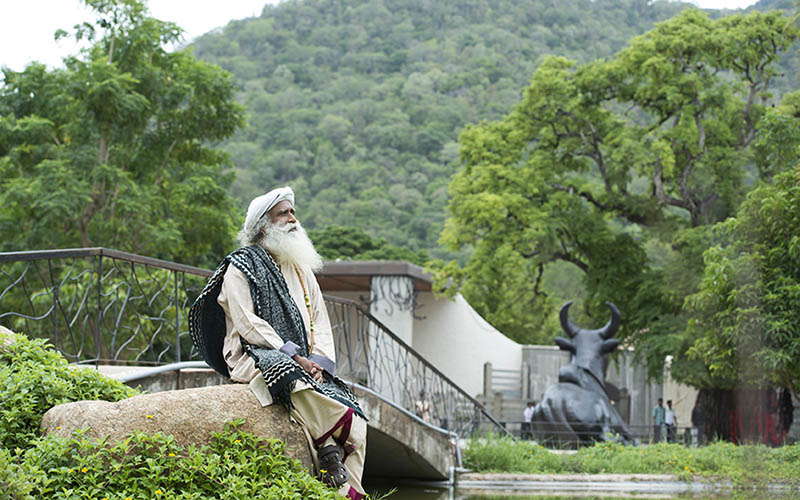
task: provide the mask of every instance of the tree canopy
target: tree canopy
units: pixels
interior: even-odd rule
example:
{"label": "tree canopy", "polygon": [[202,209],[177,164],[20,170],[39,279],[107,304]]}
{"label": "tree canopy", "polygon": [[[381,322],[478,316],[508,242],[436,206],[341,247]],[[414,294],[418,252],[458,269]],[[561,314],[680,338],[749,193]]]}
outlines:
{"label": "tree canopy", "polygon": [[540,328],[565,297],[542,286],[553,263],[566,261],[581,277],[586,292],[584,310],[590,317],[607,299],[626,311],[620,338],[648,358],[651,374],[658,374],[684,329],[683,298],[695,290],[703,270],[702,252],[708,247],[708,226],[733,215],[753,176],[752,145],[769,97],[779,56],[797,38],[797,29],[779,12],[729,16],[714,20],[700,10],[686,10],[635,39],[611,58],[582,64],[562,57],[549,57],[537,68],[522,100],[503,120],[468,126],[460,136],[464,166],[450,184],[449,215],[441,241],[451,249],[470,249],[472,253],[466,264],[440,262],[437,268],[440,286],[452,279],[450,293],[460,290],[475,308],[500,329],[519,341],[539,341],[553,334]]}
{"label": "tree canopy", "polygon": [[[266,7],[260,17],[235,22],[194,42],[193,51],[164,49],[182,34],[176,25],[150,18],[143,0],[85,0],[96,12],[95,22],[74,27],[73,36],[91,41],[91,46],[54,71],[34,63],[21,72],[4,70],[0,98],[0,227],[6,234],[0,250],[101,245],[210,267],[230,249],[242,209],[252,197],[279,184],[292,184],[303,221],[326,258],[400,258],[421,264],[429,255],[443,259],[434,266],[439,286],[461,292],[495,326],[519,342],[548,342],[558,330],[555,313],[564,299],[583,301],[581,324],[605,320],[604,300],[614,301],[624,312],[622,339],[650,361],[651,374],[659,374],[665,354],[676,355],[672,370],[693,384],[728,383],[739,353],[711,356],[708,340],[719,334],[725,343],[741,323],[710,331],[708,317],[727,310],[743,317],[739,301],[707,302],[716,268],[765,260],[767,235],[746,233],[727,217],[769,223],[756,204],[791,192],[785,172],[795,166],[800,125],[796,94],[787,95],[782,106],[770,109],[794,85],[798,68],[797,25],[779,13],[756,11],[792,6],[793,0],[761,0],[749,15],[692,9],[688,4],[663,0],[583,0],[556,4],[549,0],[395,0],[295,1]],[[743,283],[767,298],[789,292],[765,289],[765,270],[730,284],[726,293],[736,295]],[[773,339],[785,331],[771,326],[752,333],[791,357],[790,348]],[[764,360],[774,367],[764,379],[779,380],[780,359]],[[759,307],[772,319],[771,301],[758,298]],[[737,208],[755,185],[747,206]],[[243,129],[245,106],[251,126]]]}
{"label": "tree canopy", "polygon": [[50,70],[34,62],[18,73],[4,68],[0,99],[0,229],[5,233],[0,249],[7,250],[84,246],[107,246],[188,263],[211,265],[230,248],[238,215],[228,191],[233,175],[226,171],[227,155],[209,145],[232,135],[244,123],[243,108],[235,100],[231,75],[218,67],[195,59],[188,50],[168,51],[165,45],[179,40],[182,31],[174,24],[150,18],[142,0],[85,0],[97,15],[94,22],[76,26],[74,36],[92,42],[81,54],[65,59],[65,69]]}
{"label": "tree canopy", "polygon": [[689,379],[694,385],[712,387],[763,386],[777,385],[792,388],[796,398],[800,387],[800,325],[796,319],[800,306],[800,169],[800,164],[795,170],[779,174],[774,184],[763,184],[750,193],[736,216],[716,227],[725,243],[713,246],[704,253],[706,267],[699,291],[686,299],[691,315],[689,330],[699,337],[689,351],[689,356],[701,361],[707,369],[702,376]]}
{"label": "tree canopy", "polygon": [[409,249],[388,244],[384,238],[374,238],[364,231],[354,227],[330,226],[323,228],[309,231],[309,235],[323,258],[327,260],[400,260],[424,266],[428,259],[427,253],[423,251],[415,252]]}
{"label": "tree canopy", "polygon": [[794,150],[793,165],[759,183],[748,195],[734,216],[713,227],[714,244],[703,253],[705,269],[697,292],[686,298],[685,307],[688,313],[688,357],[699,362],[703,369],[690,371],[687,381],[698,387],[731,388],[741,386],[767,387],[777,385],[793,390],[796,399],[800,390],[800,322],[797,315],[800,310],[800,133],[796,133],[800,125],[800,91],[784,99],[786,107],[768,112],[761,121],[761,148],[768,150],[764,156],[772,160],[772,165],[781,165],[779,161],[789,150]]}

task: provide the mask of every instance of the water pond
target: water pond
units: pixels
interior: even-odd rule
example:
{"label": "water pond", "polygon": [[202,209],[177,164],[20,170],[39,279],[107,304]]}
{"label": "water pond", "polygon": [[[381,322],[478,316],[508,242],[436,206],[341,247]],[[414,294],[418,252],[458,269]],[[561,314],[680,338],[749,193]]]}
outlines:
{"label": "water pond", "polygon": [[665,484],[663,489],[653,488],[634,489],[624,488],[619,491],[607,491],[607,485],[603,485],[604,491],[593,491],[591,486],[582,488],[584,491],[576,491],[567,484],[554,487],[550,485],[538,485],[525,482],[521,482],[513,485],[496,486],[488,485],[480,487],[471,486],[453,488],[437,485],[413,484],[390,485],[386,484],[366,484],[367,489],[376,499],[396,487],[396,491],[385,500],[572,500],[612,500],[638,498],[652,498],[694,500],[800,500],[800,492],[779,490],[740,492],[725,494],[718,491],[708,491],[695,487],[693,491],[685,491],[685,487],[680,492],[676,492],[671,484]]}

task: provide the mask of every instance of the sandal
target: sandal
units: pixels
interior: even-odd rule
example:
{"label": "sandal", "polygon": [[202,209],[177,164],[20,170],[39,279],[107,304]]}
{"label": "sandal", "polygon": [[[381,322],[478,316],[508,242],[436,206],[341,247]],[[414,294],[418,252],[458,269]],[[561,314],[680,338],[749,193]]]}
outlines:
{"label": "sandal", "polygon": [[322,447],[318,451],[320,480],[324,483],[337,488],[346,483],[349,478],[349,473],[343,464],[344,451],[342,447],[335,444]]}

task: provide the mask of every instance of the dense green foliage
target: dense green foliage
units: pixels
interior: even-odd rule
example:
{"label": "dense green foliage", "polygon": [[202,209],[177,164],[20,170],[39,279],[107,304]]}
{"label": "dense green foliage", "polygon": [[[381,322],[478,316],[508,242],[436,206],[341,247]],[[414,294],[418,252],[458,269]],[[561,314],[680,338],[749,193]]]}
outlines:
{"label": "dense green foliage", "polygon": [[645,447],[634,447],[611,443],[599,443],[589,447],[580,448],[575,454],[556,454],[532,442],[491,436],[487,439],[472,439],[464,452],[464,466],[477,472],[510,472],[536,474],[583,473],[630,474],[672,474],[682,478],[703,477],[717,479],[729,479],[738,487],[768,486],[779,479],[792,486],[800,485],[800,447],[796,444],[772,449],[761,445],[736,445],[719,441],[696,449],[678,444],[659,443]]}
{"label": "dense green foliage", "polygon": [[207,446],[184,448],[175,443],[171,436],[136,434],[121,442],[112,444],[82,437],[80,432],[71,438],[39,437],[39,425],[46,410],[58,404],[83,400],[117,401],[134,395],[138,392],[91,369],[73,366],[41,340],[31,340],[20,334],[0,334],[0,399],[3,403],[0,415],[0,489],[7,498],[18,500],[82,498],[135,499],[173,498],[178,499],[226,498],[235,499],[246,498],[275,500],[289,498],[330,499],[342,497],[310,475],[299,463],[283,454],[284,443],[268,440],[237,430],[238,422],[233,422]]}
{"label": "dense green foliage", "polygon": [[250,126],[223,145],[236,165],[237,179],[233,191],[243,207],[254,196],[279,184],[290,184],[297,192],[299,218],[310,230],[330,225],[355,226],[393,245],[443,255],[437,242],[445,214],[449,177],[458,170],[458,133],[466,124],[500,117],[516,103],[543,55],[554,53],[585,61],[607,56],[622,48],[630,38],[675,14],[687,5],[669,1],[605,0],[554,3],[549,0],[462,0],[445,2],[432,0],[350,0],[339,2],[306,0],[266,6],[260,18],[232,22],[221,31],[205,35],[195,42],[195,55],[231,71],[241,89],[239,97],[248,109]]}
{"label": "dense green foliage", "polygon": [[0,228],[4,235],[0,250],[104,246],[194,264],[211,265],[230,248],[238,214],[227,190],[233,177],[224,171],[227,156],[208,145],[229,136],[243,124],[243,109],[235,100],[231,76],[220,68],[195,59],[187,50],[168,52],[166,45],[179,39],[181,31],[176,25],[149,17],[142,0],[85,0],[95,13],[97,21],[76,27],[75,37],[93,42],[79,56],[66,58],[64,69],[49,70],[35,62],[21,72],[4,69],[0,97]]}
{"label": "dense green foliage", "polygon": [[374,238],[361,229],[353,227],[329,226],[324,228],[309,231],[309,235],[325,260],[400,260],[410,262],[419,265],[424,265],[428,259],[427,253],[423,250],[415,252],[406,247],[400,247],[390,244],[383,238]]}
{"label": "dense green foliage", "polygon": [[794,170],[776,175],[774,183],[761,184],[750,192],[734,217],[716,226],[715,231],[721,242],[705,251],[705,272],[698,292],[686,299],[692,316],[688,329],[698,337],[689,354],[700,361],[708,368],[703,377],[690,381],[698,386],[731,388],[743,385],[765,386],[776,385],[793,389],[796,399],[800,388],[800,325],[797,318],[800,307],[800,161]]}
{"label": "dense green foliage", "polygon": [[342,499],[337,493],[314,478],[295,460],[288,458],[283,452],[284,444],[276,440],[268,440],[237,430],[235,425],[230,425],[221,433],[217,433],[209,446],[185,448],[175,443],[171,436],[136,434],[123,441],[113,444],[84,439],[78,434],[73,439],[47,438],[36,441],[34,447],[24,451],[12,452],[5,449],[0,450],[0,487],[14,500],[91,498],[120,500],[127,499],[237,499],[281,500],[289,498],[318,499]]}
{"label": "dense green foliage", "polygon": [[[797,28],[779,13],[735,15],[713,20],[699,10],[687,10],[636,39],[612,58],[581,64],[558,56],[545,59],[536,71],[522,101],[503,120],[470,126],[460,135],[464,168],[453,177],[447,224],[441,240],[451,248],[473,251],[465,266],[456,261],[438,264],[438,283],[452,283],[449,293],[460,291],[481,314],[511,337],[521,341],[541,341],[554,334],[541,319],[554,315],[566,297],[543,286],[547,268],[557,261],[570,264],[580,276],[585,290],[585,312],[598,316],[581,322],[598,324],[606,321],[605,301],[615,302],[624,313],[619,338],[647,358],[651,375],[660,375],[666,354],[674,355],[673,369],[682,376],[700,368],[677,352],[684,332],[683,298],[695,291],[703,271],[702,252],[708,247],[708,227],[733,214],[753,178],[752,149],[781,53],[797,39]],[[771,175],[781,166],[771,163],[760,172]]]}
{"label": "dense green foliage", "polygon": [[0,412],[0,448],[10,449],[27,447],[39,434],[39,427],[43,414],[52,407],[62,403],[85,400],[95,400],[118,401],[139,393],[120,382],[105,377],[92,368],[82,368],[71,365],[57,352],[47,347],[45,340],[28,338],[20,334],[0,334],[0,399],[3,403]]}

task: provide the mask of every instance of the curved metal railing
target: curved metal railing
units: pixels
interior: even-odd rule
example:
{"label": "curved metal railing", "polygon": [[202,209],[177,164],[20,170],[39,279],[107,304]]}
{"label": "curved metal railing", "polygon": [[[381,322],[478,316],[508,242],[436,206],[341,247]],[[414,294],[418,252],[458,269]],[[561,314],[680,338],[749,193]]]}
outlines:
{"label": "curved metal railing", "polygon": [[452,431],[462,437],[482,433],[491,429],[497,432],[506,433],[505,428],[488,413],[480,402],[473,398],[355,302],[335,297],[326,296],[325,300],[336,340],[337,374],[343,378],[365,385],[390,400],[435,426]]}
{"label": "curved metal railing", "polygon": [[[188,331],[188,310],[212,273],[208,270],[105,248],[70,249],[0,253],[0,324],[33,337],[46,339],[71,362],[86,364],[141,365],[162,365],[202,359],[193,347]],[[337,372],[343,378],[368,387],[431,424],[456,432],[461,437],[490,430],[507,432],[478,401],[470,396],[355,302],[325,296],[337,348]]]}
{"label": "curved metal railing", "polygon": [[203,269],[104,248],[70,249],[0,253],[0,324],[33,337],[47,339],[72,363],[157,365],[200,358],[194,353],[188,333],[188,309],[212,272]]}

